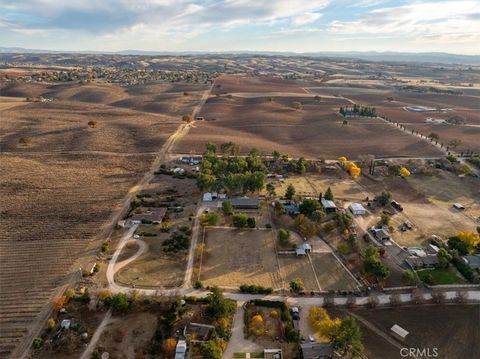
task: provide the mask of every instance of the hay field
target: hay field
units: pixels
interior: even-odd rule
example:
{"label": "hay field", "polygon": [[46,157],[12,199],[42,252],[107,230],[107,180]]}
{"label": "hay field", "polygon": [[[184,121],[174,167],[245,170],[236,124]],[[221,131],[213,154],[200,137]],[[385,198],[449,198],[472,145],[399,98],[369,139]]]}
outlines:
{"label": "hay field", "polygon": [[[202,152],[207,141],[219,143],[230,141],[238,143],[241,147],[242,152],[248,152],[253,146],[266,153],[276,150],[296,157],[300,156],[332,159],[343,155],[354,158],[362,154],[373,154],[377,156],[400,156],[438,155],[440,152],[432,146],[402,132],[377,119],[351,119],[347,126],[343,126],[343,118],[337,114],[339,107],[350,103],[345,99],[329,96],[317,102],[314,94],[305,94],[305,96],[271,96],[271,92],[293,92],[291,83],[281,84],[279,79],[275,79],[276,87],[263,78],[256,78],[255,81],[266,81],[266,89],[249,88],[247,82],[240,82],[240,88],[234,88],[232,92],[258,92],[258,97],[243,97],[224,95],[210,97],[200,113],[207,121],[197,122],[190,132],[180,143],[179,151],[185,153],[192,151]],[[303,110],[297,110],[291,106],[295,102],[302,102]],[[217,80],[221,85],[225,80],[225,76]]]}
{"label": "hay field", "polygon": [[214,228],[208,228],[205,234],[205,243],[206,245],[202,261],[200,279],[206,285],[217,285],[223,287],[237,287],[242,284],[252,284],[275,288],[281,288],[281,281],[275,256],[273,232],[265,230],[216,229]]}

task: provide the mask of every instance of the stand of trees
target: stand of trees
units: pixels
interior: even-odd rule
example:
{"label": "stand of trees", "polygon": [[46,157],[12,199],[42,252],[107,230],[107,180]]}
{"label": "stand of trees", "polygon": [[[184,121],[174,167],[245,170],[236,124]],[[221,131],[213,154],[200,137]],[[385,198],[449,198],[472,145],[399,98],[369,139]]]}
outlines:
{"label": "stand of trees", "polygon": [[262,190],[266,182],[266,174],[267,170],[265,166],[258,150],[252,149],[246,158],[234,157],[226,156],[227,152],[229,155],[237,152],[237,146],[233,143],[223,144],[221,147],[224,152],[224,156],[217,156],[217,149],[215,145],[209,142],[206,146],[206,150],[203,155],[203,159],[200,173],[197,177],[197,186],[201,191],[220,190],[225,190],[231,192],[253,192]]}
{"label": "stand of trees", "polygon": [[373,117],[377,117],[376,108],[374,107],[365,106],[354,104],[352,108],[347,106],[343,107],[340,107],[339,113],[345,117],[348,116],[354,116]]}

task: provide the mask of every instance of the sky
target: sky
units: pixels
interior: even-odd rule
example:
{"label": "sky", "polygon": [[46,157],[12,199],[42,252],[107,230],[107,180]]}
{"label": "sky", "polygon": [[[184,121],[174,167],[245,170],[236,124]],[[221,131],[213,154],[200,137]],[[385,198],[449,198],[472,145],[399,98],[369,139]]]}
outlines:
{"label": "sky", "polygon": [[445,52],[463,54],[480,54],[480,0],[438,0],[426,1],[404,0],[359,0],[355,1],[335,0],[115,0],[0,0],[0,46],[65,51],[113,51],[130,50],[161,51],[285,51],[302,52],[357,51]]}

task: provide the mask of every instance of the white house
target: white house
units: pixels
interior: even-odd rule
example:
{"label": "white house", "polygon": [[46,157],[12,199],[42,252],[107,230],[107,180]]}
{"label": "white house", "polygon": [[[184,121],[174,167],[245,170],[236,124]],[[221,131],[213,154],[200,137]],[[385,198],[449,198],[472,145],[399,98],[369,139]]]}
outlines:
{"label": "white house", "polygon": [[351,205],[350,203],[349,209],[352,214],[356,216],[365,215],[367,212],[365,208],[359,203],[352,203]]}

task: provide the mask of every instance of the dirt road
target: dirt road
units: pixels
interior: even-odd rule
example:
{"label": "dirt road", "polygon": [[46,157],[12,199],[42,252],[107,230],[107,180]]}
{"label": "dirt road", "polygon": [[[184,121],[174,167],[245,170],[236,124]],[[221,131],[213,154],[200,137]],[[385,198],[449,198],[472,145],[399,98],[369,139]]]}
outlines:
{"label": "dirt road", "polygon": [[90,359],[95,348],[105,328],[108,324],[110,320],[112,315],[112,311],[110,309],[106,314],[102,321],[95,331],[87,347],[81,356],[80,359]]}

